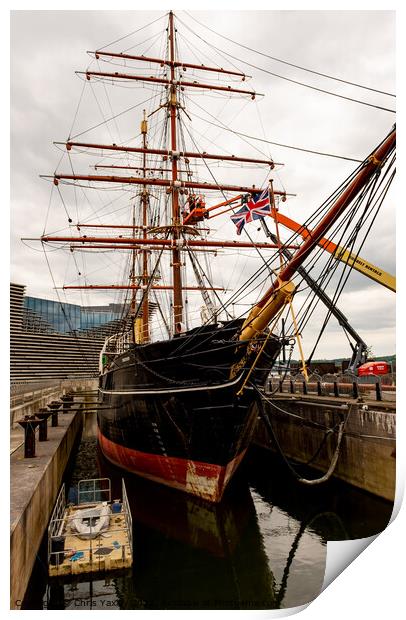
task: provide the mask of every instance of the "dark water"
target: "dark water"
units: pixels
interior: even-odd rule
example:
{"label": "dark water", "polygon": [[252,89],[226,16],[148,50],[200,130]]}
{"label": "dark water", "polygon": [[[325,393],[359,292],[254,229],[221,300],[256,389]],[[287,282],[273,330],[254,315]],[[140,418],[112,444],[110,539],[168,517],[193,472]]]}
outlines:
{"label": "dark water", "polygon": [[391,515],[392,504],[335,481],[319,487],[306,488],[295,482],[279,460],[263,450],[252,449],[231,483],[220,505],[213,505],[125,473],[111,466],[98,451],[94,434],[95,420],[88,414],[81,443],[67,482],[72,492],[80,478],[109,477],[112,482],[112,497],[121,497],[121,477],[125,480],[133,517],[134,535],[134,565],[130,571],[110,577],[62,584],[48,580],[46,561],[46,540],[42,545],[23,607],[29,609],[272,609],[301,605],[315,598],[320,591],[325,574],[326,541],[367,537],[384,529]]}

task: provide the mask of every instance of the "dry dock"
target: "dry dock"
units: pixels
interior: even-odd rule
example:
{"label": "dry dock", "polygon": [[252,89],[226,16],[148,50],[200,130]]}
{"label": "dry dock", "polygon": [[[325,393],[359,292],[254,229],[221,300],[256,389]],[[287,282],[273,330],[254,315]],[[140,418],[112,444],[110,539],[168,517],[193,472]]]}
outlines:
{"label": "dry dock", "polygon": [[[339,424],[345,421],[344,432],[334,476],[386,500],[393,501],[395,489],[395,444],[396,400],[375,400],[370,391],[351,399],[348,393],[342,396],[323,395],[304,393],[302,386],[294,385],[292,394],[285,385],[283,393],[264,394],[263,405],[281,449],[287,458],[298,463],[305,463],[324,473],[328,470],[336,450]],[[59,414],[59,425],[48,429],[48,440],[36,443],[36,457],[24,459],[24,445],[19,447],[11,453],[11,609],[18,608],[23,600],[39,548],[53,509],[71,453],[82,427],[83,413],[75,407],[74,411]],[[254,439],[256,445],[275,450],[275,445],[263,423],[259,420]],[[284,472],[277,470],[274,475],[280,477]]]}
{"label": "dry dock", "polygon": [[77,411],[58,414],[58,426],[48,428],[48,441],[36,442],[36,456],[32,458],[24,458],[24,445],[20,445],[10,456],[10,476],[11,480],[10,503],[10,609],[18,608],[24,596],[38,550],[49,520],[72,451],[82,426],[82,412]]}

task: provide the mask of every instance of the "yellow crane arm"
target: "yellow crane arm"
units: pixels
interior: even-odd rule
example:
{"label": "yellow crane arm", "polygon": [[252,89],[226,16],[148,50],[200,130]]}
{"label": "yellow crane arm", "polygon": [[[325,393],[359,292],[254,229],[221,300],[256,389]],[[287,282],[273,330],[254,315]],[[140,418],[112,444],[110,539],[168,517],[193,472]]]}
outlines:
{"label": "yellow crane arm", "polygon": [[[392,291],[396,292],[396,278],[394,276],[361,257],[357,256],[326,238],[321,238],[318,245],[331,254],[340,261],[347,263],[357,271]],[[275,211],[269,214],[279,223],[297,233],[305,239],[311,235],[311,230],[293,220],[277,211]]]}
{"label": "yellow crane arm", "polygon": [[359,272],[389,289],[394,292],[396,292],[396,278],[391,274],[376,266],[358,255],[355,255],[347,250],[346,250],[340,246],[336,246],[336,250],[332,252],[335,257],[343,262],[347,263]]}

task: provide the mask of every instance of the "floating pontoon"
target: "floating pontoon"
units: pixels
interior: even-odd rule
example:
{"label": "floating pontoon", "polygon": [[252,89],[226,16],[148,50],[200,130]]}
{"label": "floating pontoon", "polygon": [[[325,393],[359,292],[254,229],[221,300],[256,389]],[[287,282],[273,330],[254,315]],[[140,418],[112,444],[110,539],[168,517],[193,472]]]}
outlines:
{"label": "floating pontoon", "polygon": [[124,480],[122,482],[122,501],[117,500],[111,501],[111,481],[106,478],[79,481],[77,489],[77,505],[66,503],[65,484],[60,490],[48,528],[48,557],[49,573],[50,577],[74,575],[82,573],[104,572],[112,570],[127,568],[132,565],[133,552],[132,545],[132,520]]}

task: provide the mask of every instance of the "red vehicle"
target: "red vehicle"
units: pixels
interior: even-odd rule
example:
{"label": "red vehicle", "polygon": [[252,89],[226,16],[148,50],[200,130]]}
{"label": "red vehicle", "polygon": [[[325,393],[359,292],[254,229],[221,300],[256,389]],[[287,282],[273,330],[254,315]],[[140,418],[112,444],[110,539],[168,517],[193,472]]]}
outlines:
{"label": "red vehicle", "polygon": [[390,373],[391,369],[390,364],[384,361],[375,361],[373,362],[368,362],[362,365],[358,369],[358,376],[380,375],[384,375]]}

